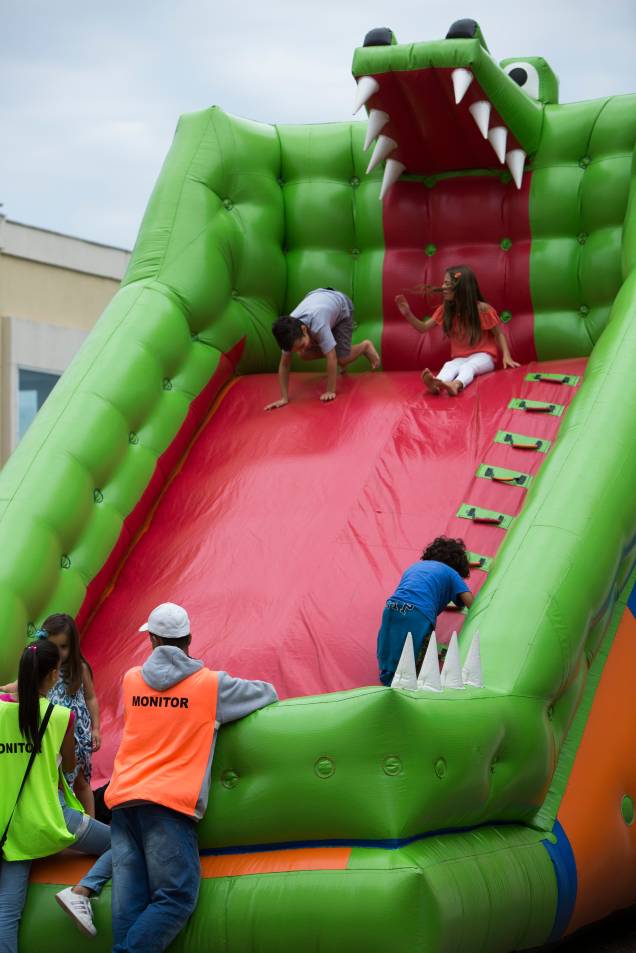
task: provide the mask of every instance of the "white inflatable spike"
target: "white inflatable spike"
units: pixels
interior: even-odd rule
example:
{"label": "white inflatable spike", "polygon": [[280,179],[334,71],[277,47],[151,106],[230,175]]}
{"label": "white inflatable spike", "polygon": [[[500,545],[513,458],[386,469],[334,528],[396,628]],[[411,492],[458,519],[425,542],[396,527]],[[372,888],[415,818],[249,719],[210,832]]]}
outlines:
{"label": "white inflatable spike", "polygon": [[451,75],[453,86],[456,105],[460,103],[473,80],[473,75],[469,70],[462,68],[456,68]]}
{"label": "white inflatable spike", "polygon": [[408,632],[396,671],[391,684],[391,688],[417,689],[417,678],[412,634]]}
{"label": "white inflatable spike", "polygon": [[478,688],[483,688],[483,678],[480,651],[480,637],[479,632],[476,632],[471,643],[465,663],[462,670],[462,678],[465,686],[472,686]]}
{"label": "white inflatable spike", "polygon": [[382,110],[376,109],[371,109],[369,116],[365,139],[363,148],[365,152],[370,147],[371,143],[379,134],[389,120],[389,114]]}
{"label": "white inflatable spike", "polygon": [[454,630],[449,644],[444,664],[441,675],[441,680],[442,688],[455,689],[464,689],[459,652],[457,633]]}
{"label": "white inflatable spike", "polygon": [[505,126],[496,126],[489,129],[488,134],[488,139],[492,147],[495,152],[500,163],[504,164],[506,156],[507,130]]}
{"label": "white inflatable spike", "polygon": [[491,108],[491,104],[486,100],[480,100],[469,105],[469,111],[473,117],[479,130],[484,138],[487,138]]}
{"label": "white inflatable spike", "polygon": [[442,692],[442,687],[439,666],[438,649],[435,631],[431,633],[429,643],[420,670],[417,680],[417,690],[426,691]]}
{"label": "white inflatable spike", "polygon": [[386,159],[394,151],[397,146],[397,142],[388,136],[380,135],[378,138],[373,152],[366,171],[368,175],[378,164]]}
{"label": "white inflatable spike", "polygon": [[363,76],[358,81],[353,113],[355,115],[360,109],[379,89],[379,83],[373,77],[367,76]]}
{"label": "white inflatable spike", "polygon": [[526,157],[526,153],[520,149],[513,149],[506,153],[506,163],[511,173],[517,189],[521,188]]}
{"label": "white inflatable spike", "polygon": [[382,202],[389,190],[398,179],[406,168],[405,164],[395,159],[389,158],[386,162],[384,175],[379,197]]}

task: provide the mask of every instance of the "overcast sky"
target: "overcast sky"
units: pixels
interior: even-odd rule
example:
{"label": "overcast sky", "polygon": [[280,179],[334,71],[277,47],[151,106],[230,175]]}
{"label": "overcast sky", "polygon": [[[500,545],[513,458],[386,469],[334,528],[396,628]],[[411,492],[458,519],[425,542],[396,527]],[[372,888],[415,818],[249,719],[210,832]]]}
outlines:
{"label": "overcast sky", "polygon": [[636,0],[465,0],[434,3],[426,0],[189,0],[80,0],[0,0],[0,143],[0,201],[8,218],[124,247],[133,245],[143,212],[180,114],[217,104],[228,112],[266,122],[324,122],[350,119],[354,85],[350,72],[353,51],[372,27],[390,26],[401,43],[442,38],[453,20],[468,16],[478,20],[495,59],[528,55],[544,55],[560,78],[562,103],[636,91]]}

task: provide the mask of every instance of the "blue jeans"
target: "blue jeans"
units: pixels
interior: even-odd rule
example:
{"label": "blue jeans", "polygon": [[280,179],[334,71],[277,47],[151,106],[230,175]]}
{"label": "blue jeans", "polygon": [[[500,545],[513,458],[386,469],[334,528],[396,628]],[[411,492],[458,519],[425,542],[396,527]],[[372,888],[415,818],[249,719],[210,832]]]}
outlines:
{"label": "blue jeans", "polygon": [[112,919],[114,945],[111,953],[162,953],[181,930],[196,906],[200,881],[200,865],[195,822],[184,815],[159,805],[145,804],[114,809],[112,816],[111,834],[113,858]]}
{"label": "blue jeans", "polygon": [[377,656],[381,683],[390,686],[402,652],[407,635],[410,631],[413,638],[415,658],[417,659],[425,647],[425,641],[433,629],[431,622],[421,611],[411,604],[389,599],[383,612],[382,621],[377,640]]}
{"label": "blue jeans", "polygon": [[[60,799],[66,824],[70,832],[76,834],[76,840],[70,849],[86,854],[100,855],[94,865],[78,885],[86,888],[98,894],[111,875],[112,865],[110,847],[110,831],[109,827],[67,806],[60,794]],[[7,861],[3,859],[0,862],[0,953],[17,953],[19,924],[26,899],[31,861]]]}
{"label": "blue jeans", "polygon": [[106,882],[112,878],[111,830],[109,826],[98,821],[67,806],[60,793],[60,799],[66,825],[69,831],[76,835],[76,840],[70,849],[85,854],[97,856],[97,860],[77,885],[86,888],[96,895],[100,894]]}

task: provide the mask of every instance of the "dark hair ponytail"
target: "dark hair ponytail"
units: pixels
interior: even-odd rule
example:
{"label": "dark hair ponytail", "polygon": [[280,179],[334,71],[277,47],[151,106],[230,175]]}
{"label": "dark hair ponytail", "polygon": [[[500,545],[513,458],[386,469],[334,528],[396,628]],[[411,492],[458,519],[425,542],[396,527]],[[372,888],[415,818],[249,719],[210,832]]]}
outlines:
{"label": "dark hair ponytail", "polygon": [[57,646],[47,640],[42,639],[32,643],[25,649],[20,659],[18,675],[19,726],[22,736],[33,745],[35,750],[39,752],[40,700],[40,687],[44,679],[55,669],[59,666],[60,655]]}
{"label": "dark hair ponytail", "polygon": [[453,300],[444,302],[443,309],[443,328],[446,336],[451,337],[455,320],[459,323],[462,334],[467,339],[470,346],[474,346],[480,339],[482,334],[479,305],[484,299],[476,277],[472,269],[465,265],[460,265],[447,268],[446,272],[450,277],[454,292]]}

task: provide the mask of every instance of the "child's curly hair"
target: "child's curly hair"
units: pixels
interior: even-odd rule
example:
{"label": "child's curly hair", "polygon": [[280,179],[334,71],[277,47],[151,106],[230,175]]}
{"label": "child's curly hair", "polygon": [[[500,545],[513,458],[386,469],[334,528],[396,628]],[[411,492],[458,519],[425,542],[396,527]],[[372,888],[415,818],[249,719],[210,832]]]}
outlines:
{"label": "child's curly hair", "polygon": [[441,536],[434,539],[422,553],[421,560],[434,560],[443,563],[456,570],[462,578],[467,578],[470,573],[470,568],[464,540]]}

